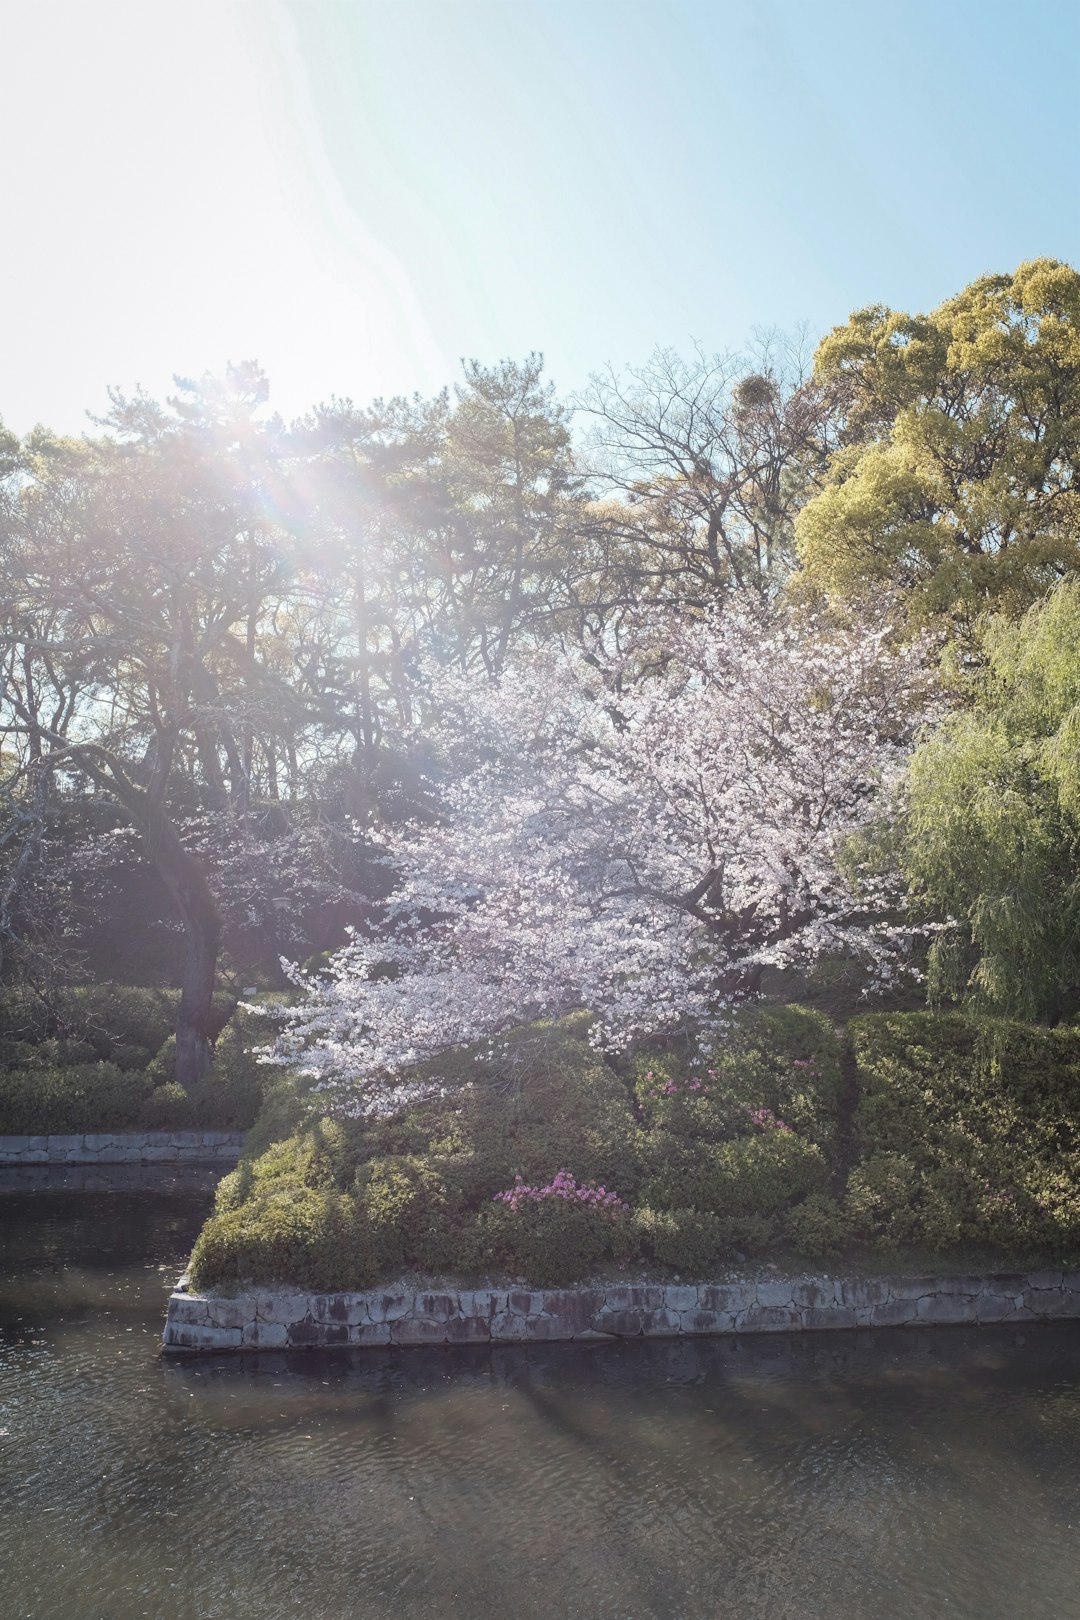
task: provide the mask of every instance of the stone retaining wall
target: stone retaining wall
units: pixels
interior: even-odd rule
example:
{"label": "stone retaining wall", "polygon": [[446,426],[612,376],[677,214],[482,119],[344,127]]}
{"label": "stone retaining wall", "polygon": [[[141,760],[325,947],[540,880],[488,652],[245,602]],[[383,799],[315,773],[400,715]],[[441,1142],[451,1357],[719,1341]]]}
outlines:
{"label": "stone retaining wall", "polygon": [[182,1282],[170,1298],[163,1342],[166,1351],[208,1352],[311,1347],[503,1343],[747,1334],[959,1323],[1024,1323],[1080,1317],[1080,1271],[1049,1271],[1024,1274],[943,1277],[823,1278],[761,1278],[708,1285],[652,1284],[595,1286],[553,1290],[447,1288],[424,1293],[392,1285],[368,1292],[325,1294],[260,1290],[234,1297],[192,1294]]}
{"label": "stone retaining wall", "polygon": [[58,1164],[110,1164],[139,1163],[148,1164],[190,1162],[234,1165],[239,1159],[244,1137],[242,1132],[176,1130],[58,1135],[0,1135],[0,1167]]}

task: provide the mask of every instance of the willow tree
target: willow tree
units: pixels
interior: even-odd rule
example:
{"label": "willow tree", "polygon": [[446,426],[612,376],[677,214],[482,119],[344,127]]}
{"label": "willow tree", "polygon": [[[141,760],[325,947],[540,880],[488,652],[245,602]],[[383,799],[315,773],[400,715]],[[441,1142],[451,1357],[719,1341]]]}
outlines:
{"label": "willow tree", "polygon": [[947,618],[965,630],[987,609],[1019,614],[1063,577],[1080,569],[1080,275],[1066,265],[1042,258],[1022,265],[1014,274],[984,276],[928,315],[908,315],[879,305],[860,311],[824,338],[815,359],[816,379],[831,396],[841,421],[840,441],[823,484],[798,515],[795,535],[806,580],[841,599],[875,595],[884,585],[906,593],[916,620]]}
{"label": "willow tree", "polygon": [[1013,625],[999,617],[980,632],[986,663],[974,680],[971,705],[950,713],[914,754],[906,867],[922,908],[942,924],[931,952],[931,989],[995,1013],[1054,1023],[1080,1006],[1080,582],[1069,580]]}

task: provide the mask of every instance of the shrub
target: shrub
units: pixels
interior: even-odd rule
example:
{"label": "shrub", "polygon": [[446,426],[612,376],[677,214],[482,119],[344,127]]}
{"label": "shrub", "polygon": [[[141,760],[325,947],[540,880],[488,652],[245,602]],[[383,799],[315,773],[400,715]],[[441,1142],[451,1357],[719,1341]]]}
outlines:
{"label": "shrub", "polygon": [[123,1071],[110,1063],[82,1063],[62,1068],[38,1065],[0,1073],[0,1129],[15,1134],[79,1133],[123,1128],[137,1121],[148,1089],[143,1075]]}
{"label": "shrub", "polygon": [[150,1091],[145,1097],[139,1111],[139,1124],[148,1129],[169,1129],[181,1128],[191,1123],[193,1110],[189,1096],[184,1087],[173,1080]]}
{"label": "shrub", "polygon": [[560,1198],[524,1201],[515,1208],[502,1202],[488,1204],[477,1219],[472,1242],[471,1268],[522,1277],[528,1284],[538,1287],[551,1287],[583,1280],[604,1263],[625,1259],[635,1245],[632,1225],[626,1212]]}
{"label": "shrub", "polygon": [[383,1272],[411,1266],[426,1272],[440,1272],[461,1264],[456,1242],[459,1208],[438,1172],[420,1158],[406,1156],[369,1161],[358,1170],[355,1183],[356,1200],[370,1230],[372,1250]]}
{"label": "shrub", "polygon": [[788,1211],[785,1221],[786,1236],[795,1253],[814,1260],[830,1258],[842,1252],[850,1240],[850,1228],[843,1207],[827,1193],[814,1193]]}
{"label": "shrub", "polygon": [[1080,1238],[1080,1029],[1044,1029],[954,1014],[922,1014],[866,1016],[852,1026],[859,1067],[860,1098],[854,1117],[854,1138],[861,1160],[850,1176],[846,1203],[861,1236],[893,1245],[919,1243],[944,1251],[958,1244],[980,1244],[1002,1249],[1067,1248]]}
{"label": "shrub", "polygon": [[656,1209],[693,1208],[719,1215],[773,1217],[786,1207],[825,1187],[829,1171],[821,1149],[790,1131],[767,1130],[720,1144],[699,1144],[672,1154],[664,1166],[643,1185],[642,1200]]}
{"label": "shrub", "polygon": [[766,1249],[775,1232],[775,1223],[762,1216],[726,1217],[694,1209],[658,1210],[646,1206],[634,1211],[632,1226],[643,1260],[690,1278],[707,1279],[717,1265],[734,1261],[740,1263]]}
{"label": "shrub", "polygon": [[232,1288],[249,1283],[291,1282],[300,1287],[321,1290],[361,1289],[372,1286],[379,1276],[379,1263],[363,1220],[359,1219],[354,1198],[335,1189],[272,1181],[240,1206],[215,1212],[200,1232],[192,1257],[191,1277],[194,1288]]}
{"label": "shrub", "polygon": [[827,1150],[835,1138],[842,1091],[839,1040],[825,1015],[801,1007],[751,1007],[735,1013],[727,1034],[704,1047],[641,1055],[631,1064],[634,1092],[649,1124],[682,1135],[717,1141],[743,1132],[752,1113],[768,1108],[800,1134]]}

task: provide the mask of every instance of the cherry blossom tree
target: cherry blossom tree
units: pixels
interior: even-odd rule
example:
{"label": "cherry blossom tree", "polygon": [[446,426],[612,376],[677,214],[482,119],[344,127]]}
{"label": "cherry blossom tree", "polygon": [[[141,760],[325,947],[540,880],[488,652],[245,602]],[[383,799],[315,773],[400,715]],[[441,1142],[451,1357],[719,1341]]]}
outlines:
{"label": "cherry blossom tree", "polygon": [[855,880],[847,853],[881,817],[910,751],[926,689],[924,649],[893,647],[885,628],[841,628],[746,598],[710,617],[654,613],[617,657],[599,647],[576,661],[548,652],[517,663],[482,689],[445,679],[430,695],[440,706],[447,781],[430,824],[409,826],[386,845],[400,881],[376,928],[343,949],[308,991],[277,1039],[274,1058],[303,1065],[351,1112],[390,1107],[437,1074],[440,1054],[492,1038],[529,1020],[587,1007],[595,1016],[593,1040],[615,1050],[651,1034],[715,1022],[735,1000],[757,993],[766,967],[808,964],[825,952],[856,954],[887,976],[908,938],[896,920],[900,889],[884,878]]}

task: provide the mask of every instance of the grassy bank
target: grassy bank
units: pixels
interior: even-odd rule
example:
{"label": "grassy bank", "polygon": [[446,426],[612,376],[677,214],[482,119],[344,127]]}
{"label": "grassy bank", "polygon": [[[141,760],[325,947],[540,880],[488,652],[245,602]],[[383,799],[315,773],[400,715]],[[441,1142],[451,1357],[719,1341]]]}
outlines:
{"label": "grassy bank", "polygon": [[618,1269],[697,1279],[743,1264],[843,1265],[854,1270],[913,1261],[935,1267],[1075,1256],[1080,1240],[1080,1033],[930,1014],[878,1014],[855,1019],[842,1038],[825,1015],[799,1006],[745,1010],[723,1041],[703,1050],[662,1050],[611,1065],[591,1050],[583,1017],[519,1031],[498,1062],[477,1064],[469,1053],[440,1068],[443,1094],[388,1121],[339,1121],[320,1115],[317,1100],[288,1079],[274,1083],[244,1163],[224,1181],[194,1254],[193,1283],[198,1287],[270,1282],[356,1290],[406,1271],[471,1278],[509,1276],[547,1287]]}

